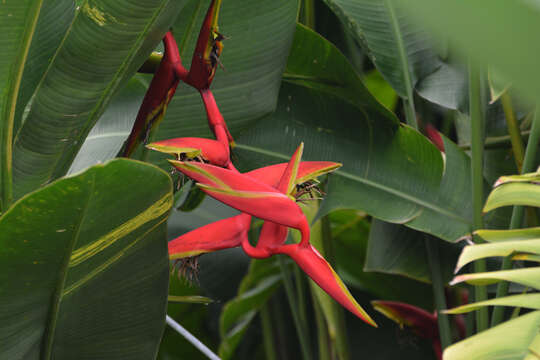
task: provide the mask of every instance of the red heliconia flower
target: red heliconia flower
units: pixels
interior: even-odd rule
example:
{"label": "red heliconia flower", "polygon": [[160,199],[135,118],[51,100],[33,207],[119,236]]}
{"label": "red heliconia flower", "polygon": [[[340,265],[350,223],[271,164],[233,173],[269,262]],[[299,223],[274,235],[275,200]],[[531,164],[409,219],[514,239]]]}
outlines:
{"label": "red heliconia flower", "polygon": [[443,153],[445,152],[443,139],[438,131],[434,126],[429,123],[427,123],[424,129],[426,134],[426,135],[431,142]]}
{"label": "red heliconia flower", "polygon": [[223,48],[222,41],[224,38],[218,31],[218,18],[221,5],[221,0],[212,0],[208,9],[200,31],[189,72],[182,80],[199,90],[208,89],[214,77],[217,66],[220,64],[219,56],[220,56]]}
{"label": "red heliconia flower", "polygon": [[421,337],[432,341],[433,349],[438,359],[442,360],[442,354],[437,317],[436,314],[430,313],[425,310],[412,305],[400,302],[376,300],[371,302],[375,309],[397,323],[401,326],[406,326],[410,327],[412,331]]}
{"label": "red heliconia flower", "polygon": [[140,142],[146,143],[150,133],[164,117],[167,107],[175,92],[179,82],[176,72],[179,65],[181,66],[181,62],[176,42],[171,32],[168,32],[163,39],[164,47],[164,55],[146,93],[136,118],[135,123],[129,136],[124,145],[122,156],[127,157],[131,156]]}
{"label": "red heliconia flower", "polygon": [[[309,226],[305,216],[296,202],[295,194],[298,190],[298,179],[304,177],[308,168],[317,176],[325,171],[333,170],[341,165],[335,163],[319,162],[304,167],[300,161],[303,149],[302,143],[287,165],[281,164],[244,174],[206,164],[171,161],[178,170],[198,182],[198,186],[211,196],[241,211],[265,220],[257,246],[252,246],[246,236],[227,235],[218,242],[228,241],[228,245],[240,242],[245,252],[255,258],[265,258],[275,254],[285,254],[291,257],[309,277],[313,279],[321,288],[347,309],[371,325],[376,326],[376,324],[354,299],[343,282],[328,263],[309,242]],[[302,238],[299,244],[285,244],[289,226],[300,230]],[[267,181],[259,181],[265,173],[270,175]],[[282,173],[280,177],[276,177],[276,169]],[[210,227],[203,231],[213,231]],[[232,219],[226,219],[228,225]]]}

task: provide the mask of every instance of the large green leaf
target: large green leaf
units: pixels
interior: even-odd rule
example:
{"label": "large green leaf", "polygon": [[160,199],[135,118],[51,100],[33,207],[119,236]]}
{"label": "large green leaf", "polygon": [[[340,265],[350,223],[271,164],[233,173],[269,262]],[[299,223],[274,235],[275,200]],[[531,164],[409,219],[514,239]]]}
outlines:
{"label": "large green leaf", "polygon": [[[426,245],[425,244],[426,239],[425,235],[421,233],[397,224],[386,223],[382,221],[374,219],[371,226],[364,270],[400,275],[408,277],[425,282],[431,282],[431,271],[427,259]],[[440,262],[443,280],[446,283],[452,279],[454,267],[459,253],[459,246],[432,239],[426,241],[435,241],[438,248],[439,246]]]}
{"label": "large green leaf", "polygon": [[450,1],[442,0],[399,0],[402,5],[418,23],[424,25],[441,39],[449,39],[451,44],[458,48],[462,53],[486,64],[493,65],[493,69],[506,81],[510,81],[532,101],[537,101],[540,96],[540,71],[536,60],[540,57],[540,48],[534,38],[529,35],[540,32],[540,8],[535,1],[519,1],[493,0],[488,2],[461,0]]}
{"label": "large green leaf", "polygon": [[467,73],[463,66],[456,64],[441,63],[441,66],[435,71],[419,81],[416,89],[419,95],[431,102],[449,109],[458,110],[468,113],[468,84]]}
{"label": "large green leaf", "polygon": [[252,260],[250,268],[246,276],[240,285],[237,296],[226,304],[223,309],[220,320],[220,332],[222,337],[222,341],[219,348],[219,355],[223,360],[234,358],[234,352],[248,327],[260,308],[265,304],[281,283],[281,277],[280,270],[275,258],[261,260]]}
{"label": "large green leaf", "polygon": [[0,48],[2,48],[2,56],[0,60],[0,212],[5,211],[12,199],[12,140],[16,109],[16,101],[18,96],[25,63],[43,2],[39,0],[12,0],[7,3],[4,1],[0,7],[0,31],[2,35],[0,39]]}
{"label": "large green leaf", "polygon": [[60,180],[22,198],[0,218],[0,359],[73,359],[81,357],[107,359],[149,359],[155,356],[163,330],[168,286],[168,262],[165,225],[172,202],[171,183],[166,173],[150,165],[126,160],[117,160],[104,165],[94,167],[77,176]]}
{"label": "large green leaf", "polygon": [[472,311],[477,310],[485,306],[508,306],[528,308],[540,310],[540,293],[535,293],[531,294],[525,294],[502,297],[503,298],[495,298],[488,300],[469,304],[461,306],[445,311],[445,313],[452,314],[457,314],[464,313]]}
{"label": "large green leaf", "polygon": [[38,19],[24,68],[19,95],[17,100],[14,127],[14,132],[16,134],[23,120],[23,112],[28,104],[35,89],[45,72],[52,58],[57,50],[75,15],[76,3],[72,0],[43,0]]}
{"label": "large green leaf", "polygon": [[86,0],[81,3],[60,46],[50,62],[45,75],[41,80],[33,95],[32,105],[24,122],[15,136],[13,154],[14,193],[17,198],[65,174],[87,135],[123,82],[133,74],[160,40],[183,5],[184,1],[163,0],[137,1],[122,0],[113,2],[102,0]]}
{"label": "large green leaf", "polygon": [[397,7],[394,0],[324,0],[340,19],[345,26],[353,33],[358,41],[364,45],[370,58],[381,73],[401,97],[408,99],[412,102],[413,90],[418,79],[432,72],[439,66],[439,62],[435,54],[431,51],[426,34],[414,27],[404,16],[402,9]]}
{"label": "large green leaf", "polygon": [[497,326],[468,338],[449,347],[444,351],[443,358],[446,360],[491,360],[495,359],[514,360],[535,360],[540,352],[540,311],[536,311]]}

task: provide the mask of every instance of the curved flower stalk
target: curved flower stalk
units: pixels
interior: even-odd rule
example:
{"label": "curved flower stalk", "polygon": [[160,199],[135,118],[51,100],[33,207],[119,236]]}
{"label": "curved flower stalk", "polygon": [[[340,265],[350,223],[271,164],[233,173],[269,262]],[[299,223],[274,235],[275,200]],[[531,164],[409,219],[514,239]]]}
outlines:
{"label": "curved flower stalk", "polygon": [[131,156],[140,142],[146,143],[150,133],[162,120],[166,111],[167,107],[175,92],[179,82],[176,72],[177,66],[181,64],[178,48],[175,40],[170,30],[165,36],[163,40],[164,46],[164,55],[146,93],[136,118],[134,125],[130,134],[124,145],[122,156],[127,157]]}

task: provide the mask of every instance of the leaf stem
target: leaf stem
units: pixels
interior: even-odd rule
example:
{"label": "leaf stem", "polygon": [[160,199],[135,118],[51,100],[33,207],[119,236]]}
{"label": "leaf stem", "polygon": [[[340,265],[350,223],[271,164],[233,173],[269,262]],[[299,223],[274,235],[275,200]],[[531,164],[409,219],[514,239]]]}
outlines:
{"label": "leaf stem", "polygon": [[308,329],[307,315],[306,304],[306,299],[303,279],[302,274],[298,266],[294,266],[294,272],[298,309],[300,320],[306,333],[308,333],[307,329]]}
{"label": "leaf stem", "polygon": [[405,113],[406,119],[407,124],[412,127],[416,130],[418,130],[418,126],[416,117],[416,113],[414,104],[414,100],[412,98],[412,92],[411,90],[410,99],[403,99]]}
{"label": "leaf stem", "polygon": [[302,0],[300,16],[299,15],[300,21],[299,22],[311,29],[315,29],[315,8],[314,1],[312,0]]}
{"label": "leaf stem", "polygon": [[291,280],[290,275],[291,275],[289,270],[281,254],[278,258],[286,294],[287,296],[299,340],[302,353],[304,360],[312,360],[309,342],[308,338],[301,321],[298,311],[298,304],[295,297],[294,287]]}
{"label": "leaf stem", "polygon": [[[483,184],[484,180],[483,175],[483,162],[484,150],[483,146],[484,136],[484,121],[481,80],[481,71],[475,64],[469,63],[469,110],[471,126],[471,168],[472,184],[473,206],[473,230],[481,229],[483,225],[482,210],[484,201]],[[479,332],[488,328],[488,315],[487,308],[484,307],[476,312],[476,331]],[[475,286],[475,302],[487,300],[487,291],[486,286]],[[475,272],[486,272],[486,264],[485,260],[480,260],[475,262],[474,266]]]}
{"label": "leaf stem", "polygon": [[269,360],[277,360],[277,354],[275,349],[275,345],[274,336],[272,325],[272,319],[268,302],[261,308],[260,313],[262,326],[264,347],[265,351],[266,359]]}
{"label": "leaf stem", "polygon": [[439,247],[436,239],[430,239],[425,235],[425,244],[428,256],[428,261],[430,269],[433,292],[437,314],[438,324],[442,350],[451,345],[452,343],[452,338],[448,316],[441,311],[447,309],[446,300],[444,290],[444,283],[442,279],[439,251]]}
{"label": "leaf stem", "polygon": [[[535,162],[536,152],[540,142],[540,115],[538,109],[537,109],[534,114],[531,131],[522,163],[523,163],[521,171],[522,174],[533,171]],[[525,207],[521,206],[514,206],[509,229],[518,229],[522,224]],[[504,313],[504,307],[495,307],[492,314],[491,321],[491,325],[492,327],[502,322]],[[498,284],[496,295],[497,298],[506,296],[508,293],[509,282],[503,281]],[[501,266],[501,270],[509,270],[512,266],[511,258],[510,256],[503,259]]]}

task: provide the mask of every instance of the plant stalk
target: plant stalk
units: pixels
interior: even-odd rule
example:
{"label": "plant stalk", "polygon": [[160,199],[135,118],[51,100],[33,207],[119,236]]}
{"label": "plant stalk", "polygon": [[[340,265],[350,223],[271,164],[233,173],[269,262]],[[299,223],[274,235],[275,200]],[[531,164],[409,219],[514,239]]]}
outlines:
{"label": "plant stalk", "polygon": [[279,255],[278,259],[285,288],[286,293],[297,332],[299,340],[303,358],[305,360],[312,360],[309,342],[305,329],[301,321],[298,310],[298,303],[295,297],[294,285],[293,284],[290,277],[290,272],[283,258],[283,255]]}
{"label": "plant stalk", "polygon": [[[471,127],[471,155],[472,159],[471,164],[472,187],[473,203],[473,231],[479,229],[483,228],[482,210],[484,201],[483,176],[483,164],[484,150],[483,146],[484,136],[484,116],[482,96],[481,75],[480,68],[470,62],[469,67],[469,108]],[[484,307],[476,312],[476,331],[479,332],[488,328],[488,309]],[[486,286],[475,286],[475,302],[487,300],[487,291]],[[474,265],[475,273],[486,272],[486,264],[485,260],[477,260]]]}
{"label": "plant stalk", "polygon": [[508,131],[510,137],[515,160],[517,169],[521,173],[525,150],[521,136],[519,125],[517,121],[515,116],[511,98],[506,90],[501,96],[501,102],[505,115]]}
{"label": "plant stalk", "polygon": [[275,349],[276,348],[274,338],[272,324],[272,318],[270,313],[270,309],[268,303],[261,308],[260,312],[262,327],[264,346],[266,358],[268,360],[278,360],[277,355]]}
{"label": "plant stalk", "polygon": [[418,125],[416,117],[416,113],[412,91],[411,90],[411,94],[409,94],[409,98],[407,99],[403,99],[405,114],[407,124],[416,130],[418,130]]}
{"label": "plant stalk", "polygon": [[[521,173],[523,174],[534,170],[536,151],[540,142],[540,115],[538,109],[537,109],[534,114],[531,131],[522,163]],[[525,207],[521,206],[514,206],[509,229],[516,229],[522,226]],[[502,322],[504,313],[504,307],[495,307],[492,314],[491,321],[491,326],[493,327]],[[503,281],[498,284],[496,295],[497,298],[506,296],[508,293],[509,282]],[[509,270],[512,266],[511,256],[504,258],[501,266],[501,270]]]}
{"label": "plant stalk", "polygon": [[444,284],[441,273],[441,268],[438,243],[437,244],[435,239],[429,239],[426,235],[425,240],[425,244],[428,256],[428,261],[430,269],[432,285],[438,322],[440,340],[442,350],[451,345],[452,341],[452,338],[448,316],[441,311],[447,309],[446,299],[444,289]]}
{"label": "plant stalk", "polygon": [[315,7],[314,0],[302,0],[302,8],[300,16],[300,22],[306,26],[307,27],[314,30],[315,28]]}
{"label": "plant stalk", "polygon": [[315,315],[315,319],[317,326],[317,332],[319,355],[319,360],[333,360],[330,352],[327,325],[320,305],[318,301],[314,292],[312,290],[312,298]]}
{"label": "plant stalk", "polygon": [[308,336],[309,336],[308,331],[308,326],[306,304],[306,300],[303,277],[298,266],[294,266],[294,273],[296,289],[296,294],[297,298],[298,308],[300,319]]}
{"label": "plant stalk", "polygon": [[[350,354],[344,313],[343,308],[332,301],[332,309],[334,316],[333,316],[335,324],[335,334],[331,339],[340,360],[350,360]],[[321,233],[323,253],[330,265],[334,268],[336,268],[336,264],[332,241],[332,236],[330,222],[328,216],[324,216],[321,220]]]}

